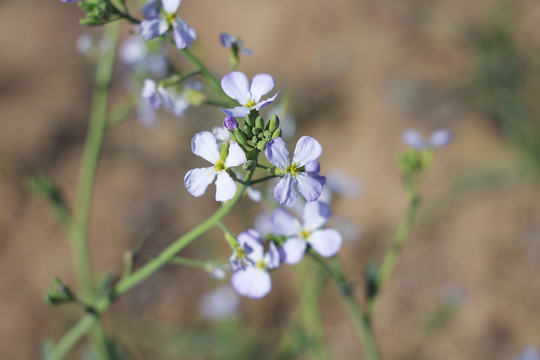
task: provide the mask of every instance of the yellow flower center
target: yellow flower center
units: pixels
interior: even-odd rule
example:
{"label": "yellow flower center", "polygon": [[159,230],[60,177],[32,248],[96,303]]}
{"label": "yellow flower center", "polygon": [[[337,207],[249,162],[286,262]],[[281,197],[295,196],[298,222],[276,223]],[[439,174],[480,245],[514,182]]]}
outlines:
{"label": "yellow flower center", "polygon": [[254,107],[256,104],[256,102],[251,99],[249,99],[244,106],[250,108]]}
{"label": "yellow flower center", "polygon": [[289,165],[285,171],[287,171],[285,172],[294,176],[297,176],[299,169],[299,167],[297,163],[294,162],[290,165]]}
{"label": "yellow flower center", "polygon": [[256,267],[262,269],[266,269],[266,268],[265,264],[263,260],[259,260],[256,264]]}
{"label": "yellow flower center", "polygon": [[166,19],[169,26],[170,27],[171,27],[173,23],[174,23],[176,19],[176,15],[173,13],[167,13],[166,15]]}
{"label": "yellow flower center", "polygon": [[224,162],[223,158],[222,160],[221,158],[215,165],[214,167],[216,171],[222,171],[226,169]]}
{"label": "yellow flower center", "polygon": [[306,241],[310,234],[310,231],[306,230],[303,230],[300,232],[300,236]]}

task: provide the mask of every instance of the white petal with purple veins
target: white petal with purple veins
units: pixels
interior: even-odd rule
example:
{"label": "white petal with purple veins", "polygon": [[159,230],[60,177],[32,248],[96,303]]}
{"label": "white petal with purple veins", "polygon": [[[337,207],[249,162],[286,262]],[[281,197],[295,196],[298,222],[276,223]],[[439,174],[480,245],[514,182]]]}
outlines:
{"label": "white petal with purple veins", "polygon": [[165,33],[168,29],[168,24],[166,20],[159,18],[154,19],[146,20],[141,21],[140,25],[140,29],[141,37],[146,40],[150,40],[155,38]]}
{"label": "white petal with purple veins", "polygon": [[221,82],[221,86],[224,92],[230,97],[236,100],[241,104],[245,104],[246,102],[250,100],[250,95],[248,81],[246,75],[240,72],[231,72],[223,77]]}
{"label": "white petal with purple veins", "polygon": [[162,2],[163,8],[165,12],[171,14],[175,14],[180,6],[181,0],[161,0]]}
{"label": "white petal with purple veins", "polygon": [[207,188],[212,182],[216,176],[216,172],[213,167],[208,167],[206,168],[199,168],[190,170],[186,174],[184,178],[184,183],[189,193],[197,197],[202,196],[205,192]]}
{"label": "white petal with purple veins", "polygon": [[193,153],[203,158],[213,164],[216,164],[220,160],[220,156],[216,140],[213,134],[207,131],[204,131],[199,133],[195,134],[191,142],[191,148]]}
{"label": "white petal with purple veins", "polygon": [[216,183],[216,198],[215,196],[216,201],[226,201],[232,199],[236,193],[236,189],[237,189],[236,185],[234,181],[229,174],[225,171],[220,171],[217,176]]}
{"label": "white petal with purple veins", "polygon": [[196,40],[196,34],[193,28],[192,28],[184,21],[178,19],[172,24],[173,32],[173,37],[175,45],[178,49],[184,49],[194,41]]}
{"label": "white petal with purple veins", "polygon": [[316,175],[312,175],[308,173],[299,173],[297,176],[297,185],[300,192],[308,202],[318,200],[322,192],[323,186]]}
{"label": "white petal with purple veins", "polygon": [[340,233],[334,229],[323,229],[312,232],[308,238],[308,241],[312,248],[323,257],[330,257],[335,255],[340,250],[342,242],[342,238]]}
{"label": "white petal with purple veins", "polygon": [[265,154],[269,162],[278,167],[285,170],[290,164],[290,156],[284,140],[280,137],[277,137],[268,142],[265,149]]}
{"label": "white petal with purple veins", "polygon": [[284,262],[290,265],[298,264],[302,259],[304,255],[306,250],[307,244],[305,240],[299,237],[292,237],[285,242],[282,246],[282,248],[285,254],[285,258]]}
{"label": "white petal with purple veins", "polygon": [[304,229],[311,231],[322,227],[331,216],[331,212],[330,208],[327,204],[320,201],[314,202],[309,202],[305,204],[303,215],[303,225]]}
{"label": "white petal with purple veins", "polygon": [[293,157],[293,162],[296,162],[299,166],[303,166],[318,159],[322,153],[322,148],[318,141],[311,137],[307,136],[303,136],[297,142]]}
{"label": "white petal with purple veins", "polygon": [[271,219],[271,223],[273,231],[280,235],[289,236],[299,234],[302,228],[300,222],[294,217],[286,211],[278,207],[273,213]]}
{"label": "white petal with purple veins", "polygon": [[248,114],[250,110],[244,106],[239,106],[232,109],[220,109],[227,115],[235,118],[244,117],[245,117],[246,114]]}
{"label": "white petal with purple veins", "polygon": [[244,152],[236,142],[231,141],[229,147],[229,152],[225,162],[225,165],[227,168],[241,165],[246,162],[246,157]]}
{"label": "white petal with purple veins", "polygon": [[268,105],[272,103],[278,95],[279,93],[278,91],[275,95],[270,98],[267,99],[259,102],[256,104],[254,108],[257,110],[259,110]]}
{"label": "white petal with purple veins", "polygon": [[253,77],[250,88],[251,98],[254,102],[259,102],[260,98],[272,90],[275,84],[273,79],[271,75],[267,74],[258,74]]}
{"label": "white petal with purple veins", "polygon": [[264,256],[264,262],[268,269],[275,269],[279,267],[280,263],[280,254],[277,248],[273,242],[270,242],[269,246],[268,251]]}
{"label": "white petal with purple veins", "polygon": [[418,150],[422,150],[426,148],[426,143],[424,139],[416,130],[410,129],[405,131],[402,135],[402,141],[406,144]]}
{"label": "white petal with purple veins", "polygon": [[252,298],[262,298],[270,292],[271,288],[271,279],[269,273],[261,268],[250,267],[245,269],[234,272],[231,278],[231,283],[234,289],[241,295]]}
{"label": "white petal with purple veins", "polygon": [[281,179],[274,189],[274,195],[276,199],[280,204],[285,206],[290,207],[296,203],[298,196],[295,186],[296,180],[290,175],[285,175],[285,177]]}

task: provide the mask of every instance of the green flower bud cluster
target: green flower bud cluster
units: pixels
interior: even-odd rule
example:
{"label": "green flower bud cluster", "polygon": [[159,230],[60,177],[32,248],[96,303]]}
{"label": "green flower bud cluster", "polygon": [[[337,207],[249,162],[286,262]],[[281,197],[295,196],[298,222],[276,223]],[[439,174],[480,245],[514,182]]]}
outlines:
{"label": "green flower bud cluster", "polygon": [[109,22],[117,20],[122,17],[117,8],[114,7],[109,1],[99,0],[86,0],[79,3],[80,8],[86,13],[86,17],[80,20],[81,25],[94,26],[100,26],[105,24]]}
{"label": "green flower bud cluster", "polygon": [[262,152],[265,148],[267,143],[273,138],[282,136],[281,130],[279,127],[279,119],[277,115],[272,115],[267,124],[257,112],[253,111],[248,114],[244,117],[245,124],[242,130],[239,126],[232,133],[233,139],[246,148],[255,148]]}
{"label": "green flower bud cluster", "polygon": [[72,302],[76,300],[76,298],[72,291],[58,278],[54,278],[52,281],[52,288],[48,290],[45,298],[48,303],[52,305],[59,305],[65,303]]}

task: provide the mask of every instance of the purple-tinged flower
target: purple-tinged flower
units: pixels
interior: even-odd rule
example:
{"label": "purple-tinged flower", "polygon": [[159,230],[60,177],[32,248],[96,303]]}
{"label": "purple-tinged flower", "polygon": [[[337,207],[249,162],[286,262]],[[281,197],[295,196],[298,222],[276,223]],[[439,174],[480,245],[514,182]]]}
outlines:
{"label": "purple-tinged flower", "polygon": [[342,242],[341,234],[336,229],[320,229],[330,217],[331,213],[329,206],[322,202],[318,201],[305,204],[303,215],[303,224],[283,209],[276,209],[273,214],[271,222],[275,233],[291,237],[281,246],[285,256],[284,262],[291,265],[300,262],[306,250],[308,244],[318,253],[324,257],[330,257],[335,255],[340,250]]}
{"label": "purple-tinged flower", "polygon": [[237,189],[235,182],[227,172],[230,167],[238,166],[246,162],[246,157],[243,151],[238,144],[234,142],[230,142],[228,154],[227,158],[224,160],[220,158],[217,141],[213,134],[207,131],[196,134],[193,138],[191,144],[192,152],[213,164],[211,167],[193,169],[187,172],[184,179],[184,183],[187,189],[192,195],[197,197],[201,196],[205,193],[207,188],[217,176],[216,185],[216,201],[227,201],[234,197]]}
{"label": "purple-tinged flower", "polygon": [[172,29],[172,36],[176,46],[179,49],[183,49],[196,40],[196,33],[186,22],[175,16],[182,0],[161,0],[165,15],[161,16],[158,12],[153,11],[152,2],[148,4],[149,8],[145,10],[145,15],[151,16],[140,23],[142,39],[150,40],[164,34],[170,29]]}
{"label": "purple-tinged flower", "polygon": [[243,117],[253,109],[258,110],[272,103],[280,92],[268,99],[261,101],[261,97],[271,91],[274,86],[274,81],[271,75],[265,74],[258,74],[253,77],[250,87],[248,84],[248,80],[245,74],[238,72],[231,72],[223,77],[221,84],[223,91],[230,97],[238,101],[242,105],[232,109],[221,109],[228,115],[234,117]]}
{"label": "purple-tinged flower", "polygon": [[532,346],[526,346],[518,357],[514,358],[514,360],[540,360],[540,353],[537,348],[536,348]]}
{"label": "purple-tinged flower", "polygon": [[404,143],[416,149],[421,151],[423,150],[439,148],[445,146],[452,140],[452,136],[451,132],[445,129],[440,129],[433,132],[430,136],[428,140],[426,140],[422,137],[418,131],[411,129],[404,131],[402,138]]}
{"label": "purple-tinged flower", "polygon": [[265,253],[262,237],[256,230],[250,229],[238,235],[238,240],[239,246],[231,258],[231,268],[233,271],[231,278],[231,283],[234,289],[241,295],[252,298],[262,298],[270,292],[272,286],[269,271],[278,268],[280,263],[280,257],[279,252],[274,243],[270,243],[267,252]]}
{"label": "purple-tinged flower", "polygon": [[162,107],[171,108],[174,106],[173,102],[166,90],[161,86],[157,84],[154,80],[149,79],[145,79],[141,92],[141,98],[146,101],[150,103],[154,109],[158,109]]}
{"label": "purple-tinged flower", "polygon": [[227,33],[222,33],[220,36],[220,40],[222,45],[226,48],[233,48],[233,46],[236,46],[238,50],[249,56],[253,55],[253,50],[249,49],[243,47],[243,41],[234,36]]}
{"label": "purple-tinged flower", "polygon": [[124,40],[119,50],[119,58],[121,62],[125,67],[128,72],[135,72],[143,76],[152,75],[156,77],[163,77],[167,74],[169,65],[166,57],[161,52],[155,53],[150,52],[146,42],[138,36],[130,36]]}
{"label": "purple-tinged flower", "polygon": [[223,122],[223,126],[227,129],[230,130],[235,130],[238,126],[238,124],[235,118],[229,115],[227,115],[224,120]]}
{"label": "purple-tinged flower", "polygon": [[78,2],[81,0],[59,0],[64,3],[69,3]]}
{"label": "purple-tinged flower", "polygon": [[199,311],[202,316],[210,320],[221,320],[235,314],[238,309],[240,302],[237,294],[229,285],[222,285],[202,297],[199,303]]}
{"label": "purple-tinged flower", "polygon": [[291,163],[290,158],[284,139],[278,137],[273,139],[266,145],[265,154],[270,163],[283,170],[284,174],[282,178],[275,188],[274,193],[276,200],[282,205],[290,207],[296,202],[298,197],[297,188],[308,202],[315,201],[320,197],[323,188],[324,178],[318,175],[318,173],[305,171],[305,166],[312,162],[316,161],[322,152],[322,146],[313,138],[308,136],[304,136],[298,140]]}

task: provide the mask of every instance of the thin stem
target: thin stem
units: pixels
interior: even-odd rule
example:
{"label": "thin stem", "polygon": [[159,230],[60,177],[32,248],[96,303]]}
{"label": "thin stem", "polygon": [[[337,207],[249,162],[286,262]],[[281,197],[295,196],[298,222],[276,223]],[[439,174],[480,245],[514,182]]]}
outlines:
{"label": "thin stem", "polygon": [[320,256],[311,249],[308,253],[330,276],[338,288],[341,296],[352,319],[363,347],[366,360],[379,360],[380,358],[377,346],[367,316],[364,314],[356,301],[352,292],[352,288],[345,276],[338,258],[332,262],[332,266],[328,265]]}
{"label": "thin stem", "polygon": [[212,266],[212,262],[198,260],[182,257],[175,256],[170,262],[170,264],[181,265],[198,268],[205,269],[206,269],[211,266]]}
{"label": "thin stem", "polygon": [[263,182],[274,178],[279,177],[279,175],[271,175],[251,181],[249,183],[250,186],[255,184]]}

